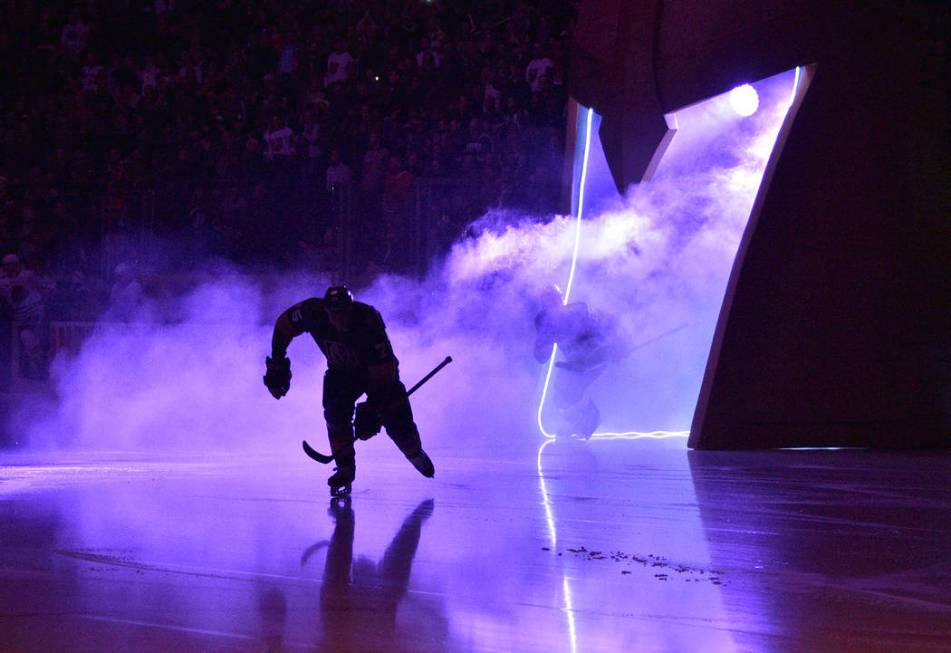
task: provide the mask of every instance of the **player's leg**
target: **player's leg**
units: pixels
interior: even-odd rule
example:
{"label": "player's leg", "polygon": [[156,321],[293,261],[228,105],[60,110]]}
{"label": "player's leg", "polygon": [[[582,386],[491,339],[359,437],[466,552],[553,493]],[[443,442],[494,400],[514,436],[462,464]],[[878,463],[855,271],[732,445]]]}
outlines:
{"label": "player's leg", "polygon": [[434,465],[423,449],[418,429],[413,417],[412,409],[406,393],[406,389],[402,382],[396,380],[388,390],[386,400],[386,407],[383,411],[382,421],[388,435],[400,450],[421,474],[428,477],[434,476]]}
{"label": "player's leg", "polygon": [[328,480],[332,492],[344,487],[348,488],[355,476],[355,452],[353,444],[353,413],[356,400],[362,392],[356,380],[350,376],[328,368],[325,374],[323,386],[323,408],[331,451],[337,466],[336,472]]}

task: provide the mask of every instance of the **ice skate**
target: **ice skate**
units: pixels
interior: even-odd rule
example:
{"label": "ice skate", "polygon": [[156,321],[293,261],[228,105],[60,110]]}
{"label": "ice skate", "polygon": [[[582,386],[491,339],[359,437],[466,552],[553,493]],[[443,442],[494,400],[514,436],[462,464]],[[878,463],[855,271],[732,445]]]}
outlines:
{"label": "ice skate", "polygon": [[407,456],[408,459],[419,472],[424,476],[430,478],[434,477],[435,469],[431,460],[424,450],[420,449],[419,453],[412,457]]}
{"label": "ice skate", "polygon": [[335,468],[335,472],[328,478],[327,482],[330,488],[330,493],[332,497],[345,497],[350,495],[352,488],[352,483],[355,477],[355,466],[342,466]]}

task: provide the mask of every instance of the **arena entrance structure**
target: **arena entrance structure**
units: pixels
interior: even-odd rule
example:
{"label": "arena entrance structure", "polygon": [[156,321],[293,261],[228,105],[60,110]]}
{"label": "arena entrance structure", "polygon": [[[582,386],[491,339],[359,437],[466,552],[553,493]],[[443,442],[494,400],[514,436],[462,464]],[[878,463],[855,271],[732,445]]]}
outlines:
{"label": "arena entrance structure", "polygon": [[715,331],[690,432],[691,449],[741,449],[805,447],[947,448],[951,442],[951,312],[948,300],[949,219],[948,80],[944,69],[949,10],[939,3],[847,3],[734,0],[710,1],[582,0],[572,43],[571,97],[603,118],[598,133],[617,191],[650,178],[671,137],[664,115],[747,83],[799,67],[803,71],[796,95],[773,151],[737,253]]}

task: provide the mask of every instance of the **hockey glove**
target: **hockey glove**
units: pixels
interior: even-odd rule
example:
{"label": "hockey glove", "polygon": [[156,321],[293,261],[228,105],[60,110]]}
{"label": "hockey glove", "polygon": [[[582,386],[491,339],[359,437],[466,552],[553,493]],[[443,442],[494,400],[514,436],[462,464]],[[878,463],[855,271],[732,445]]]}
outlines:
{"label": "hockey glove", "polygon": [[378,434],[382,427],[382,413],[377,407],[366,402],[360,402],[356,407],[356,412],[354,420],[354,434],[357,439],[367,440]]}
{"label": "hockey glove", "polygon": [[274,398],[279,399],[287,394],[289,390],[291,377],[290,361],[287,357],[279,358],[266,357],[266,373],[263,378],[264,383]]}

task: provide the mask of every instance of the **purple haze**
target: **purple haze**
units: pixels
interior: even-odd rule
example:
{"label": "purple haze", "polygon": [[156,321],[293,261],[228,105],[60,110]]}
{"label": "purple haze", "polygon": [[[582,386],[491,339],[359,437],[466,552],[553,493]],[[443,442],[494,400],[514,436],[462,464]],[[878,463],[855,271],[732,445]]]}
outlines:
{"label": "purple haze", "polygon": [[[571,301],[584,301],[615,326],[621,355],[591,389],[602,410],[602,430],[688,429],[726,281],[767,160],[791,96],[793,72],[755,84],[760,96],[760,110],[750,118],[737,117],[725,95],[678,112],[679,129],[653,181],[640,185],[583,224],[581,251]],[[322,294],[328,279],[291,272],[263,280],[222,264],[208,265],[196,286],[173,301],[141,306],[135,324],[103,324],[75,357],[56,359],[53,368],[57,399],[41,411],[23,411],[12,427],[33,447],[73,447],[103,451],[197,451],[228,447],[269,450],[298,447],[303,436],[325,451],[327,447],[319,400],[323,361],[307,335],[290,346],[294,377],[289,395],[277,403],[260,382],[273,320],[280,311],[301,298]],[[532,357],[534,315],[541,290],[566,280],[575,233],[572,217],[547,219],[500,210],[485,215],[423,281],[384,276],[354,294],[382,310],[408,386],[449,353],[455,361],[414,397],[413,405],[427,449],[464,446],[477,454],[481,447],[536,445],[540,437],[534,421],[544,370]]]}

